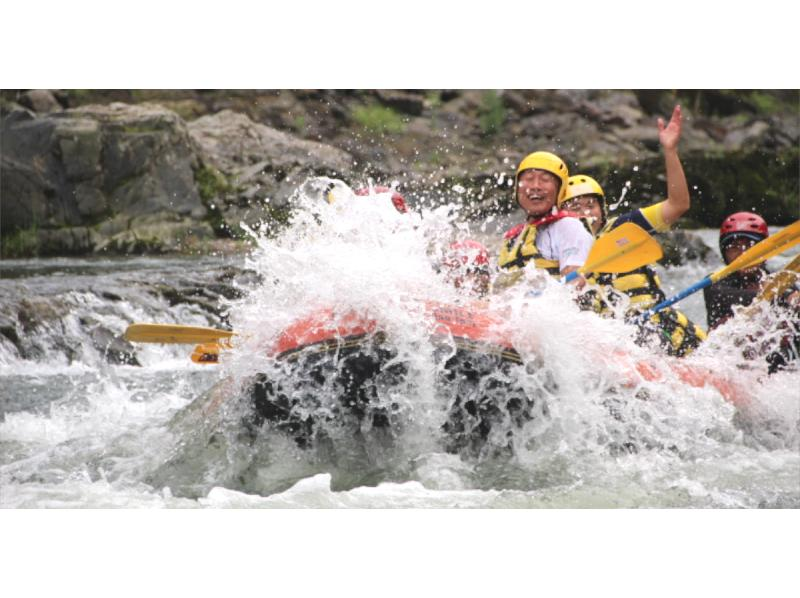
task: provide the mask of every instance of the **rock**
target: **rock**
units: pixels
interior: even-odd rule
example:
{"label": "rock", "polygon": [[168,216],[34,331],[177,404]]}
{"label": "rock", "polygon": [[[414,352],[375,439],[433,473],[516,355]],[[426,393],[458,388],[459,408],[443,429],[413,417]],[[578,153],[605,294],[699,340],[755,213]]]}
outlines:
{"label": "rock", "polygon": [[53,201],[55,186],[34,163],[26,163],[14,159],[4,152],[0,156],[0,204],[0,233],[5,236],[20,231],[30,230],[49,219],[54,210]]}
{"label": "rock", "polygon": [[81,215],[89,217],[91,219],[106,213],[109,208],[108,200],[103,193],[95,184],[87,183],[81,183],[75,188],[74,193],[78,211]]}
{"label": "rock", "polygon": [[38,230],[38,255],[43,256],[74,255],[82,255],[90,252],[92,248],[89,229],[85,227],[65,227],[57,229],[42,229]]}
{"label": "rock", "polygon": [[18,103],[4,99],[5,98],[0,97],[0,118],[4,119],[15,113],[19,115],[27,113],[32,119],[34,116],[33,112]]}
{"label": "rock", "polygon": [[770,126],[767,122],[760,120],[756,120],[745,127],[732,130],[726,134],[723,142],[727,150],[732,151],[757,148],[761,143],[766,132],[770,130]]}
{"label": "rock", "polygon": [[16,346],[19,346],[19,338],[14,321],[0,314],[0,333],[4,336]]}
{"label": "rock", "polygon": [[212,227],[206,222],[199,222],[191,218],[180,218],[172,213],[161,213],[136,217],[125,223],[120,220],[115,221],[112,226],[105,227],[104,230],[108,236],[104,236],[94,247],[94,253],[107,252],[126,254],[136,254],[144,252],[163,253],[178,252],[200,240],[212,239],[215,235]]}
{"label": "rock", "polygon": [[203,164],[219,173],[222,179],[212,172],[206,175],[209,200],[216,203],[229,230],[238,230],[241,220],[251,225],[263,219],[271,220],[275,210],[285,208],[288,200],[305,178],[318,175],[340,177],[349,176],[354,158],[348,153],[325,144],[299,139],[288,134],[250,120],[247,116],[226,110],[213,115],[200,118],[189,124],[189,132],[201,151]]}
{"label": "rock", "polygon": [[379,89],[374,92],[381,102],[386,105],[401,112],[417,116],[422,114],[425,106],[424,101],[424,97],[414,94],[399,90],[393,90]]}
{"label": "rock", "polygon": [[205,294],[203,288],[177,288],[173,286],[161,284],[156,284],[153,289],[153,293],[164,297],[169,303],[172,306],[184,303],[194,305],[218,317],[223,315],[224,309],[215,298],[208,298]]}
{"label": "rock", "polygon": [[35,298],[23,298],[17,306],[17,317],[24,333],[29,333],[34,331],[44,324],[50,324],[60,320],[62,316],[66,315],[69,310],[65,303],[58,298],[48,299],[39,297]]}
{"label": "rock", "polygon": [[100,123],[91,119],[71,118],[64,120],[57,120],[54,132],[55,137],[56,151],[60,154],[65,173],[69,180],[80,181],[93,178],[101,173],[100,159],[103,146]]}
{"label": "rock", "polygon": [[158,104],[176,113],[185,121],[189,121],[195,119],[208,113],[207,107],[200,101],[193,99],[184,99],[182,100],[159,100]]}
{"label": "rock", "polygon": [[614,92],[590,101],[581,102],[579,109],[591,120],[606,126],[613,125],[627,127],[631,127],[640,123],[644,118],[644,114],[634,93],[630,92]]}
{"label": "rock", "polygon": [[655,126],[636,125],[625,127],[615,127],[612,134],[624,141],[636,144],[640,144],[652,152],[658,152],[660,149],[660,144],[658,136],[658,131]]}
{"label": "rock", "polygon": [[131,216],[123,214],[103,221],[95,228],[97,234],[102,237],[111,237],[124,231],[126,231],[130,228]]}
{"label": "rock", "polygon": [[[135,235],[127,242],[98,239],[98,229],[87,235],[83,229],[94,227],[105,219],[120,216],[127,220],[148,215],[169,213],[173,217],[203,220],[208,212],[199,194],[194,174],[199,164],[196,155],[197,149],[182,120],[174,113],[159,106],[114,103],[105,106],[91,105],[46,115],[14,111],[2,121],[2,233],[7,234],[35,228],[47,254],[91,252],[98,243],[106,251],[113,247],[174,247],[175,230],[163,231],[169,237],[160,241],[149,235],[145,244]],[[204,235],[208,227],[199,226],[196,233]]]}
{"label": "rock", "polygon": [[[334,176],[356,185],[370,177],[380,181],[400,180],[407,194],[449,201],[446,190],[457,184],[464,186],[465,215],[503,209],[501,198],[509,194],[486,180],[500,172],[508,173],[527,151],[546,148],[565,158],[572,172],[586,172],[618,189],[630,178],[644,200],[663,195],[663,163],[654,116],[668,117],[677,95],[673,90],[496,90],[491,98],[485,90],[204,90],[94,91],[88,94],[14,90],[0,92],[0,225],[4,256],[45,253],[166,251],[175,246],[187,247],[178,237],[195,239],[187,221],[209,224],[219,237],[234,236],[241,222],[279,226],[291,212],[289,202],[298,185],[309,176]],[[797,90],[756,93],[678,93],[684,103],[684,128],[680,151],[693,193],[703,200],[693,205],[692,222],[710,225],[732,209],[758,209],[782,224],[796,218],[798,136]],[[384,136],[367,132],[351,118],[355,108],[376,100],[410,116],[402,133]],[[482,117],[488,114],[504,124],[489,138]],[[203,225],[192,251],[212,246]],[[205,114],[187,125],[183,119]],[[79,108],[61,110],[70,102]]]}
{"label": "rock", "polygon": [[130,365],[139,366],[141,365],[136,355],[134,346],[123,338],[101,325],[96,325],[91,330],[89,334],[95,349],[102,354],[108,363],[116,365]]}
{"label": "rock", "polygon": [[449,101],[442,106],[442,113],[447,114],[457,114],[463,117],[470,118],[476,117],[483,101],[485,90],[466,90],[457,97]]}
{"label": "rock", "polygon": [[705,244],[700,236],[687,231],[679,230],[672,230],[665,233],[659,234],[658,238],[664,252],[664,256],[660,262],[665,265],[672,266],[681,265],[688,261],[704,261],[713,250]]}
{"label": "rock", "polygon": [[[525,136],[540,139],[548,139],[561,138],[573,131],[577,131],[582,130],[577,126],[579,118],[576,115],[568,113],[563,114],[548,112],[537,113],[522,120],[520,128],[520,133]],[[532,143],[531,147],[538,144]]]}
{"label": "rock", "polygon": [[347,153],[330,146],[319,143],[299,139],[288,134],[254,122],[244,115],[225,110],[216,114],[200,118],[189,123],[189,131],[193,140],[200,146],[208,162],[226,174],[232,174],[242,169],[262,161],[267,161],[272,169],[283,169],[297,165],[302,165],[339,173],[350,171],[352,159]]}
{"label": "rock", "polygon": [[502,95],[504,103],[506,106],[521,116],[527,116],[534,113],[535,107],[535,100],[523,91],[511,90],[504,90]]}
{"label": "rock", "polygon": [[21,95],[18,103],[32,110],[37,113],[44,113],[60,111],[64,108],[58,101],[53,93],[48,90],[29,90]]}

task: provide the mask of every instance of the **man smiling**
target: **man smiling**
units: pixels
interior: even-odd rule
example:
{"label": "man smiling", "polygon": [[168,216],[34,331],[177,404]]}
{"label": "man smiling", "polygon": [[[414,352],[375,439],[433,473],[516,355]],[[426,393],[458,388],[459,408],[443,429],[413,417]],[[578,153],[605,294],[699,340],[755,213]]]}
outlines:
{"label": "man smiling", "polygon": [[498,261],[500,267],[509,271],[521,270],[530,262],[554,276],[565,275],[583,265],[594,241],[592,236],[575,215],[555,209],[556,203],[564,198],[569,176],[567,166],[561,158],[549,152],[537,151],[525,157],[518,166],[514,185],[516,201],[526,213],[527,221],[506,232]]}

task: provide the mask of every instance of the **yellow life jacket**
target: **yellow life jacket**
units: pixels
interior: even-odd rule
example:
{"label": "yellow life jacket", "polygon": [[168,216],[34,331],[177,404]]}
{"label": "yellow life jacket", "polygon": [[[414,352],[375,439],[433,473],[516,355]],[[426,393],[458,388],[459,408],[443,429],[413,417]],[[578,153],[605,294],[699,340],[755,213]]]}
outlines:
{"label": "yellow life jacket", "polygon": [[701,342],[706,340],[707,334],[701,327],[691,321],[681,312],[672,308],[666,308],[650,317],[649,321],[640,328],[640,338],[650,335],[658,335],[659,342],[668,355],[683,357],[692,352]]}
{"label": "yellow life jacket", "polygon": [[[664,300],[666,296],[661,288],[661,282],[655,270],[649,264],[626,273],[618,274],[592,274],[587,277],[587,282],[619,292],[628,296],[631,308],[641,312]],[[616,218],[609,220],[598,234],[598,238],[612,229]],[[603,293],[605,302],[615,303],[613,291],[612,293]],[[596,311],[605,311],[608,307],[600,305]]]}
{"label": "yellow life jacket", "polygon": [[[646,265],[629,272],[620,274],[593,274],[587,277],[587,281],[598,286],[582,298],[580,306],[605,314],[610,312],[608,305],[614,305],[619,299],[620,293],[629,297],[629,316],[634,316],[666,299],[659,278],[652,266]],[[702,328],[691,321],[681,312],[672,308],[667,308],[654,315],[641,327],[639,341],[656,334],[661,345],[668,355],[683,357],[688,354],[708,337]],[[599,236],[611,230],[616,218],[609,220],[597,236]]]}
{"label": "yellow life jacket", "polygon": [[521,270],[532,260],[536,268],[544,269],[550,274],[556,277],[560,276],[560,265],[558,260],[544,258],[536,245],[536,239],[538,228],[566,217],[575,217],[572,213],[560,211],[528,223],[517,225],[505,233],[500,253],[498,259],[498,266],[509,271]]}

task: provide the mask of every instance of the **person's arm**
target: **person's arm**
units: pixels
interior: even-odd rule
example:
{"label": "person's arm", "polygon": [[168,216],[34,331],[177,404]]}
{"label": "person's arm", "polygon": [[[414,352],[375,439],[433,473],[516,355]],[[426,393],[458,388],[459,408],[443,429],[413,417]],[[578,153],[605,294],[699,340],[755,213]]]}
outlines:
{"label": "person's arm", "polygon": [[662,207],[662,217],[665,225],[669,226],[675,223],[690,207],[690,198],[687,181],[679,158],[677,148],[681,133],[682,121],[681,108],[676,104],[669,122],[665,127],[663,119],[658,118],[659,138],[664,153],[667,183],[667,198]]}

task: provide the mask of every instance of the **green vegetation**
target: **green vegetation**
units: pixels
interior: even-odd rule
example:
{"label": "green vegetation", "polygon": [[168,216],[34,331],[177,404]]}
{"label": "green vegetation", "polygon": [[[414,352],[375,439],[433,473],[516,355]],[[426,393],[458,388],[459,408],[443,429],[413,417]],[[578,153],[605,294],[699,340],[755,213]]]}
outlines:
{"label": "green vegetation", "polygon": [[225,176],[218,170],[207,165],[203,165],[194,171],[194,176],[200,197],[208,212],[205,220],[210,224],[216,235],[226,237],[235,237],[234,233],[227,224],[222,214],[219,204],[223,196],[234,191],[233,187]]}
{"label": "green vegetation", "polygon": [[231,185],[223,174],[218,170],[209,166],[203,165],[195,171],[194,175],[195,181],[198,186],[198,191],[202,200],[208,202],[233,190]]}
{"label": "green vegetation", "polygon": [[783,102],[777,97],[768,93],[755,91],[750,94],[750,99],[759,113],[766,114],[772,114],[780,112],[784,107]]}
{"label": "green vegetation", "polygon": [[116,130],[126,134],[144,134],[163,133],[163,128],[156,126],[145,124],[138,124],[134,125],[128,124],[130,125],[124,125],[116,129]]}
{"label": "green vegetation", "polygon": [[668,114],[674,104],[678,102],[689,108],[695,116],[723,117],[742,114],[753,114],[767,116],[779,113],[797,114],[800,104],[800,91],[791,89],[783,90],[733,90],[711,89],[696,89],[692,90],[634,90],[641,105],[651,114]]}
{"label": "green vegetation", "polygon": [[443,154],[438,148],[433,150],[427,154],[427,163],[435,166],[439,166],[443,164],[444,160]]}
{"label": "green vegetation", "polygon": [[403,119],[396,111],[389,107],[372,103],[365,106],[360,106],[355,108],[352,113],[353,120],[369,131],[375,133],[382,134],[386,133],[391,134],[402,133],[405,129],[405,124]]}
{"label": "green vegetation", "polygon": [[441,92],[440,90],[429,90],[426,95],[425,99],[425,103],[431,108],[436,109],[442,105]]}
{"label": "green vegetation", "polygon": [[500,131],[506,119],[506,110],[502,98],[498,92],[494,90],[488,90],[482,95],[481,105],[479,109],[479,122],[481,131],[484,136],[490,136],[495,134]]}
{"label": "green vegetation", "polygon": [[298,115],[293,119],[292,123],[292,127],[295,132],[302,134],[306,127],[306,120],[304,115]]}
{"label": "green vegetation", "polygon": [[32,257],[38,255],[39,249],[38,227],[34,224],[31,228],[18,230],[11,233],[2,235],[2,241],[0,244],[0,257],[5,259],[27,257]]}
{"label": "green vegetation", "polygon": [[[800,191],[800,181],[797,176],[797,165],[800,160],[800,149],[793,147],[774,153],[767,157],[760,151],[714,153],[706,152],[691,152],[681,155],[692,199],[691,209],[681,221],[684,228],[702,226],[717,228],[726,215],[739,211],[754,211],[760,214],[772,225],[784,226],[800,218],[800,207],[797,202]],[[666,189],[663,173],[663,158],[657,157],[638,163],[639,171],[632,173],[630,167],[621,167],[616,161],[592,167],[593,174],[604,189],[610,202],[618,198],[627,180],[632,182],[631,188],[624,197],[631,202],[628,206],[620,206],[620,210],[642,207],[663,199]]]}
{"label": "green vegetation", "polygon": [[70,101],[70,105],[77,105],[86,103],[92,99],[97,95],[96,90],[88,89],[71,89],[69,90],[65,90],[66,95]]}
{"label": "green vegetation", "polygon": [[292,214],[291,208],[287,206],[279,207],[273,207],[271,204],[268,209],[268,215],[270,222],[275,223],[277,226],[271,229],[273,237],[277,233],[277,229],[284,227],[288,224],[291,218]]}

